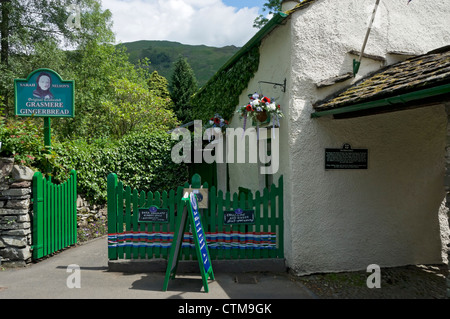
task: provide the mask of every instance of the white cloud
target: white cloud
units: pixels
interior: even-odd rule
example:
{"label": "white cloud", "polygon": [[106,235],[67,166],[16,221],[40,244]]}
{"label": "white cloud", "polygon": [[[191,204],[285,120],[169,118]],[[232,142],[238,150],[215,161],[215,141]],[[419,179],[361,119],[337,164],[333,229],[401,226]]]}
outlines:
{"label": "white cloud", "polygon": [[187,44],[196,45],[201,44],[220,47],[227,45],[242,46],[258,31],[252,27],[254,18],[258,15],[258,7],[237,9],[226,5],[220,0],[102,0],[102,9],[108,9],[113,13],[114,30],[117,42],[128,42],[140,40],[164,40],[175,41]]}

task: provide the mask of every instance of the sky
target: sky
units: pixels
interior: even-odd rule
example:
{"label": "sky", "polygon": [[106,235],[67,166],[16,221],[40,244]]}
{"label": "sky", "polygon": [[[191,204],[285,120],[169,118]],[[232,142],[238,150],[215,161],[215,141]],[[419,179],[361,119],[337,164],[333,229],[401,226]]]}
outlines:
{"label": "sky", "polygon": [[252,27],[254,19],[260,14],[267,14],[261,11],[263,4],[268,0],[102,0],[102,8],[111,10],[113,17],[113,30],[116,35],[116,43],[122,43],[143,40],[164,40],[180,42],[184,44],[220,47],[229,45],[242,46],[259,30]]}

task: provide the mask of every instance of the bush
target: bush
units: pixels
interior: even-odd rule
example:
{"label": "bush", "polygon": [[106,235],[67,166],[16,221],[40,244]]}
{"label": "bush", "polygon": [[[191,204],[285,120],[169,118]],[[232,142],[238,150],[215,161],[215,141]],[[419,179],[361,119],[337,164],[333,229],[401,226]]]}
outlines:
{"label": "bush", "polygon": [[185,183],[189,177],[186,164],[175,164],[171,159],[171,148],[177,142],[171,140],[171,136],[163,131],[152,131],[146,130],[129,134],[117,141],[99,139],[89,143],[84,139],[69,140],[62,142],[52,141],[52,150],[47,149],[44,145],[42,124],[32,118],[4,120],[0,117],[0,140],[2,144],[0,156],[14,157],[16,163],[31,167],[43,173],[47,172],[47,166],[51,167],[51,174],[54,182],[63,182],[67,180],[71,169],[77,170],[78,192],[82,194],[93,203],[102,204],[106,202],[107,186],[107,176],[111,173],[116,173],[124,185],[146,191],[161,191],[173,189]]}
{"label": "bush", "polygon": [[66,180],[71,169],[77,170],[78,189],[92,202],[101,204],[106,202],[107,184],[107,176],[111,173],[116,173],[119,179],[126,186],[146,191],[160,191],[169,190],[181,185],[188,179],[187,165],[181,164],[175,164],[171,159],[171,148],[176,142],[171,140],[171,136],[165,132],[159,131],[145,131],[128,134],[117,142],[111,142],[100,140],[90,144],[82,140],[69,141],[56,145],[53,150],[58,154],[59,163],[56,163],[54,174],[58,180]]}
{"label": "bush", "polygon": [[7,157],[14,157],[16,163],[44,171],[48,161],[54,160],[54,154],[44,146],[43,125],[33,118],[19,119],[6,119],[0,116],[0,142],[2,142],[0,156]]}

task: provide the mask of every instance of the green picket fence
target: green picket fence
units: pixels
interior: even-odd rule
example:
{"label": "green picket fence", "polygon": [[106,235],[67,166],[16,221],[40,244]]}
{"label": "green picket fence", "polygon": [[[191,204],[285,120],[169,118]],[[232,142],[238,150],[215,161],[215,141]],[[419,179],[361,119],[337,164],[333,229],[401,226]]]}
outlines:
{"label": "green picket fence", "polygon": [[[118,179],[116,174],[112,173],[108,177],[108,256],[109,260],[122,259],[139,259],[168,258],[177,220],[181,215],[183,207],[181,203],[184,188],[201,188],[208,189],[208,208],[200,209],[204,229],[211,259],[244,259],[267,258],[284,258],[283,230],[283,177],[279,177],[278,186],[272,184],[270,189],[264,189],[262,193],[258,191],[254,194],[236,193],[232,194],[228,192],[224,193],[213,186],[209,188],[207,182],[200,186],[200,176],[194,175],[191,186],[187,183],[174,190],[153,193],[136,190],[124,185]],[[139,222],[138,213],[140,208],[146,208],[153,206],[168,210],[168,222]],[[254,220],[247,224],[232,225],[225,223],[224,215],[236,209],[249,210],[254,211]],[[185,260],[191,260],[196,259],[196,255],[192,235],[187,228],[183,241],[180,259]]]}
{"label": "green picket fence", "polygon": [[58,185],[53,183],[48,179],[44,178],[40,172],[36,172],[33,177],[33,259],[41,258],[76,243],[77,239],[77,213],[76,209],[77,189],[77,181],[76,170],[71,170],[69,179],[65,182]]}

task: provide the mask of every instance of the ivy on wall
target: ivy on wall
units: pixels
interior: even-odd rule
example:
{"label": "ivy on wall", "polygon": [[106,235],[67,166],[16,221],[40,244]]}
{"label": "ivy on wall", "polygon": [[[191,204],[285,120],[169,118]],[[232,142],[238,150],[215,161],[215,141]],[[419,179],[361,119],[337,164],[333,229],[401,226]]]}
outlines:
{"label": "ivy on wall", "polygon": [[239,96],[247,87],[250,80],[254,75],[258,69],[259,63],[259,45],[255,45],[235,62],[235,63],[224,69],[219,71],[201,90],[192,97],[193,114],[195,119],[201,120],[204,122],[210,119],[216,113],[220,114],[225,120],[231,120],[239,103]]}

